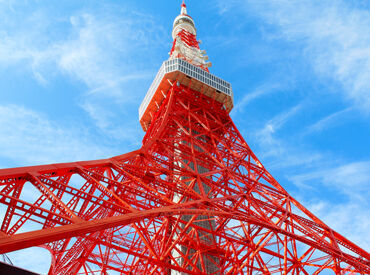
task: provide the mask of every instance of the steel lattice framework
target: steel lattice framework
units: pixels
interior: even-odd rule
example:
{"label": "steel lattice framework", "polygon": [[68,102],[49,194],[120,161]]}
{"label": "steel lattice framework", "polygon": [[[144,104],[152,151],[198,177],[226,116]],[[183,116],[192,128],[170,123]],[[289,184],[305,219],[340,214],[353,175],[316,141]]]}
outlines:
{"label": "steel lattice framework", "polygon": [[[32,246],[41,246],[47,248],[53,256],[49,274],[93,274],[96,270],[104,274],[146,274],[169,274],[171,270],[191,274],[317,274],[326,272],[338,274],[370,274],[370,255],[323,223],[287,193],[258,160],[240,134],[222,104],[185,86],[172,85],[144,138],[141,149],[124,155],[102,160],[49,165],[0,170],[0,202],[5,212],[1,225],[0,254]],[[207,269],[207,262],[217,269],[211,272]]]}
{"label": "steel lattice framework", "polygon": [[193,19],[187,13],[186,5],[183,1],[180,14],[174,21],[172,36],[174,40],[169,59],[164,62],[139,109],[139,120],[146,133],[140,150],[108,159],[0,170],[0,254],[38,245],[49,250],[52,256],[49,274],[295,274],[333,273],[338,274],[370,274],[370,254],[331,229],[290,196],[268,172],[253,153],[236,128],[229,115],[233,105],[233,94],[229,83],[209,73],[208,57],[200,50]]}

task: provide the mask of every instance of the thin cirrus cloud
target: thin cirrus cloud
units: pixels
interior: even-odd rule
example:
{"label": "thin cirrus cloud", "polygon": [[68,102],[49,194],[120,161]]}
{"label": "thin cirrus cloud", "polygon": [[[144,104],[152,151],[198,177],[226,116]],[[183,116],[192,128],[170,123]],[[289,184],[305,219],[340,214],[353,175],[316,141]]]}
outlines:
{"label": "thin cirrus cloud", "polygon": [[353,201],[344,201],[343,203],[335,204],[325,201],[321,201],[309,202],[302,199],[302,201],[312,213],[316,215],[333,229],[339,233],[342,234],[351,241],[358,245],[369,252],[370,246],[370,233],[369,229],[370,225],[370,221],[368,218],[370,214],[369,207],[362,206],[362,205]]}
{"label": "thin cirrus cloud", "polygon": [[[146,47],[151,38],[142,34],[140,29],[136,29],[136,20],[129,18],[114,20],[107,17],[99,18],[96,15],[83,13],[77,16],[72,16],[70,20],[72,27],[73,38],[55,46],[60,54],[57,63],[61,70],[85,83],[89,88],[89,93],[115,93],[116,96],[125,96],[126,102],[130,94],[126,91],[122,90],[121,84],[131,80],[146,78],[150,75],[143,73],[134,66],[135,52]],[[151,25],[150,21],[146,24]]]}
{"label": "thin cirrus cloud", "polygon": [[304,103],[300,103],[287,110],[276,115],[264,123],[263,127],[256,130],[254,134],[250,136],[256,141],[259,146],[259,150],[264,160],[267,167],[274,169],[290,168],[304,166],[310,166],[317,162],[321,162],[324,158],[323,154],[318,151],[306,150],[303,148],[298,147],[292,142],[290,142],[291,137],[286,139],[279,137],[279,135],[284,127],[286,127],[296,115],[304,111],[305,107]]}
{"label": "thin cirrus cloud", "polygon": [[[56,19],[51,15],[46,15],[45,12],[38,11],[24,18],[28,24],[21,25],[17,29],[9,31],[6,27],[0,28],[0,59],[3,66],[19,65],[21,63],[31,68],[37,80],[43,78],[43,82],[52,77],[51,72],[56,70],[80,81],[88,87],[87,92],[106,93],[110,96],[114,95],[119,96],[118,89],[120,84],[133,79],[147,78],[150,74],[146,74],[136,66],[138,58],[145,58],[139,54],[148,49],[153,41],[158,42],[152,45],[160,45],[161,30],[150,16],[131,14],[122,9],[124,17],[120,18],[118,13],[113,14],[94,12],[77,11],[75,15],[66,18],[62,17],[57,19],[63,22],[63,34],[51,36],[49,32],[58,32],[58,26],[53,26],[51,21]],[[42,27],[38,28],[35,24],[51,26],[48,28]],[[127,99],[129,93],[121,91]],[[47,37],[47,41],[43,41],[42,37]],[[154,26],[159,28],[154,32]],[[32,24],[32,29],[27,25]]]}
{"label": "thin cirrus cloud", "polygon": [[[300,109],[298,105],[276,116],[265,123],[264,127],[257,132],[255,137],[262,149],[262,154],[268,168],[274,171],[285,169],[284,177],[298,188],[298,192],[288,185],[292,195],[301,202],[314,214],[335,230],[364,249],[370,249],[369,232],[370,221],[368,218],[370,214],[370,207],[368,199],[370,195],[369,188],[370,177],[369,173],[370,161],[345,162],[329,153],[299,148],[287,140],[279,138],[279,132]],[[342,112],[349,112],[351,109],[338,112],[333,115],[319,121],[312,126],[313,131],[318,131],[327,125],[333,120],[337,120],[336,116],[341,116]]]}
{"label": "thin cirrus cloud", "polygon": [[252,91],[248,93],[245,94],[236,104],[233,110],[233,116],[237,113],[242,113],[246,106],[252,102],[257,99],[278,91],[282,88],[281,84],[273,82],[272,83],[268,82],[261,85],[256,88]]}
{"label": "thin cirrus cloud", "polygon": [[271,119],[267,122],[262,130],[258,131],[256,135],[261,137],[261,138],[265,144],[266,143],[272,142],[272,137],[271,135],[285,125],[289,119],[296,115],[298,112],[302,110],[302,105],[301,103],[297,105],[292,107],[288,110],[277,115]]}
{"label": "thin cirrus cloud", "polygon": [[21,163],[25,165],[32,165],[57,162],[65,162],[90,159],[108,157],[112,155],[112,148],[105,146],[91,140],[91,136],[85,131],[79,127],[62,127],[55,122],[48,119],[38,112],[16,105],[9,105],[5,106],[0,106],[0,157],[2,161],[7,160],[7,164],[12,163]]}
{"label": "thin cirrus cloud", "polygon": [[[92,119],[99,131],[111,138],[124,140],[130,137],[127,133],[132,133],[137,136],[141,135],[137,126],[127,120],[120,119],[125,115],[136,113],[139,101],[147,87],[141,84],[149,82],[154,74],[151,68],[151,64],[145,53],[149,48],[153,51],[162,46],[162,30],[151,16],[130,11],[122,5],[111,13],[111,7],[99,10],[81,10],[68,17],[56,16],[41,10],[35,11],[29,15],[24,15],[24,21],[29,24],[19,24],[16,30],[0,29],[0,60],[3,68],[15,67],[30,71],[39,84],[45,86],[57,76],[67,78],[81,83],[86,87],[78,90],[80,96],[79,105]],[[52,25],[54,21],[61,22],[63,32],[59,35],[50,35],[50,33],[58,33],[60,26]],[[102,116],[97,119],[97,114],[111,113],[115,116]],[[3,22],[12,21],[11,16],[7,15]],[[126,128],[128,131],[111,131],[118,128]],[[141,65],[147,60],[145,68]],[[35,24],[40,27],[28,27]],[[47,41],[43,41],[42,37],[47,37]]]}
{"label": "thin cirrus cloud", "polygon": [[319,78],[326,77],[332,79],[341,85],[341,92],[350,103],[367,113],[370,107],[370,10],[360,9],[354,5],[351,6],[351,1],[346,2],[341,0],[331,1],[302,1],[298,3],[284,0],[272,1],[248,1],[234,0],[232,1],[219,1],[219,13],[226,13],[237,6],[248,15],[252,14],[273,28],[270,34],[270,39],[283,39],[302,49],[302,53],[306,58]]}
{"label": "thin cirrus cloud", "polygon": [[[41,37],[48,37],[48,30],[42,27],[27,28],[34,23],[38,25],[48,25],[53,18],[42,12],[38,11],[24,18],[26,24],[20,24],[14,29],[3,24],[4,29],[0,31],[0,66],[7,70],[18,70],[29,71],[39,84],[47,86],[49,81],[53,81],[54,74],[67,75],[85,84],[86,90],[80,90],[81,100],[84,104],[94,102],[97,109],[101,109],[100,103],[104,101],[119,102],[119,98],[125,96],[125,102],[129,101],[131,95],[121,89],[120,70],[113,62],[118,54],[109,48],[109,43],[114,44],[114,38],[105,44],[98,41],[99,36],[107,35],[115,30],[117,35],[118,27],[124,23],[110,24],[106,22],[95,22],[93,15],[89,16],[84,13],[72,17],[66,24],[70,26],[68,35],[61,37],[51,37],[46,44]],[[14,104],[0,106],[0,113],[1,167],[7,167],[11,165],[26,165],[91,159],[112,156],[117,150],[112,149],[115,145],[109,147],[99,144],[95,141],[97,137],[79,125],[62,125],[58,122],[53,121],[45,115],[28,107]],[[132,130],[116,132],[111,135],[118,138]],[[93,89],[95,95],[100,97],[100,101],[96,100],[93,95],[85,96]],[[88,115],[98,112],[89,109]],[[117,121],[109,117],[105,117],[110,121]],[[11,20],[3,17],[4,22]],[[11,93],[4,90],[0,93]],[[96,117],[91,116],[94,122]],[[113,123],[112,128],[117,128]],[[104,126],[100,130],[105,131]],[[122,44],[120,51],[124,48]]]}
{"label": "thin cirrus cloud", "polygon": [[303,186],[317,182],[323,183],[332,189],[340,191],[353,201],[368,203],[366,199],[370,196],[370,191],[368,187],[368,182],[370,182],[370,177],[369,173],[370,165],[370,161],[362,161],[360,162],[354,162],[341,165],[336,167],[318,170],[311,172],[299,174],[290,177],[290,181],[299,186]]}
{"label": "thin cirrus cloud", "polygon": [[348,107],[344,109],[333,113],[322,118],[313,124],[307,127],[302,133],[302,135],[306,135],[314,133],[320,132],[331,127],[333,127],[338,124],[343,123],[347,120],[349,119],[349,114],[353,111],[353,107]]}

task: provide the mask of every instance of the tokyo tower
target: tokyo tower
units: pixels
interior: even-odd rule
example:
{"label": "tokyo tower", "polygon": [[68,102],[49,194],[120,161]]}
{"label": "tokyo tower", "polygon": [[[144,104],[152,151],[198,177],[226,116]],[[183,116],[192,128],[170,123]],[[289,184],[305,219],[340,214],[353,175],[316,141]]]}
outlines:
{"label": "tokyo tower", "polygon": [[249,147],[229,116],[234,100],[231,84],[209,72],[210,63],[204,50],[200,49],[194,21],[187,13],[186,5],[182,2],[180,15],[175,18],[172,31],[173,43],[169,59],[163,62],[139,109],[139,121],[145,133],[141,149],[107,159],[7,169],[0,170],[0,204],[3,209],[0,232],[0,254],[35,246],[43,247],[51,253],[52,259],[49,274],[370,274],[370,254],[330,228],[292,197],[267,171]]}

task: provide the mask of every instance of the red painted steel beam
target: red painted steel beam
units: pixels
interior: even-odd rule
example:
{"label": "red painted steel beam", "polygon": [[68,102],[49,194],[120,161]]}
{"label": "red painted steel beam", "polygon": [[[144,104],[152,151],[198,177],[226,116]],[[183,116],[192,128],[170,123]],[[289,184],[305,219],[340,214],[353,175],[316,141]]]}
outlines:
{"label": "red painted steel beam", "polygon": [[84,161],[64,163],[59,163],[55,164],[32,166],[20,167],[14,168],[0,169],[0,179],[22,177],[27,177],[31,173],[47,174],[45,173],[55,172],[59,170],[65,170],[72,169],[80,167],[86,168],[103,166],[108,165],[115,161],[124,161],[124,160],[139,154],[141,150],[137,150],[131,152],[110,158],[106,159],[95,160],[89,161]]}
{"label": "red painted steel beam", "polygon": [[[80,222],[69,225],[62,226],[13,235],[14,236],[0,237],[0,254],[6,253],[34,246],[41,245],[45,243],[73,237],[80,236],[114,227],[123,226],[145,219],[171,215],[201,215],[225,217],[244,221],[253,224],[259,225],[285,235],[289,236],[318,249],[323,251],[323,248],[318,243],[293,234],[251,217],[241,217],[235,213],[220,211],[193,209],[178,209],[180,205],[173,205],[171,206],[143,211],[139,211],[118,216],[111,217],[99,220],[88,221]],[[326,247],[324,251],[337,257],[355,266],[360,264],[350,259],[345,257],[344,253],[332,248]],[[370,270],[367,266],[363,266],[364,270]],[[189,204],[199,204],[196,201]]]}
{"label": "red painted steel beam", "polygon": [[[329,269],[336,273],[357,272],[361,274],[370,274],[370,254],[332,230],[291,197],[264,168],[243,139],[227,113],[220,104],[185,87],[175,85],[170,88],[143,141],[143,146],[140,150],[108,159],[37,166],[0,170],[0,203],[4,205],[14,205],[16,211],[8,211],[5,217],[13,224],[22,225],[29,221],[38,222],[46,229],[13,235],[17,230],[8,229],[6,234],[0,233],[0,253],[12,251],[55,241],[60,241],[49,245],[49,249],[55,259],[50,273],[87,271],[85,263],[93,262],[98,265],[103,273],[112,269],[131,270],[137,273],[163,271],[182,256],[185,263],[178,263],[179,268],[191,268],[191,272],[205,271],[204,260],[217,258],[215,264],[223,274],[239,271],[244,273],[261,272],[282,274],[292,272],[306,273],[311,267],[320,271]],[[23,187],[38,187],[39,199],[35,202],[16,194],[15,188],[21,188],[26,181],[31,181]],[[217,227],[203,228],[199,221],[214,223]],[[66,218],[69,222],[56,227],[57,218]],[[278,259],[279,263],[268,263],[266,256]],[[97,244],[101,254],[89,254]],[[209,170],[205,174],[198,170],[198,165]],[[196,215],[189,221],[185,220],[187,215]],[[106,246],[105,252],[100,251],[100,245]],[[220,242],[209,241],[212,237]],[[204,190],[204,186],[209,186],[209,191]],[[114,259],[121,256],[119,263]],[[303,244],[302,252],[298,244]]]}
{"label": "red painted steel beam", "polygon": [[231,214],[224,212],[204,210],[192,209],[177,210],[177,205],[170,206],[160,209],[155,209],[130,213],[123,215],[111,217],[99,220],[78,222],[70,225],[61,226],[54,228],[50,228],[3,237],[0,234],[0,254],[11,252],[17,250],[40,245],[46,243],[83,235],[119,226],[124,226],[146,218],[152,218],[160,216],[185,214],[202,215],[211,215],[220,214],[232,217]]}

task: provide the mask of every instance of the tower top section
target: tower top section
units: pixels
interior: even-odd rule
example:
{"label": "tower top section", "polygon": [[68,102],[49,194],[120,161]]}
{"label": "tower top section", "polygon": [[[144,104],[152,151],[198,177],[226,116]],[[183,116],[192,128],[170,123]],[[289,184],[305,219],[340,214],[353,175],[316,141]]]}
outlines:
{"label": "tower top section", "polygon": [[230,112],[233,107],[233,94],[231,84],[216,76],[210,73],[208,69],[211,65],[204,50],[200,50],[199,42],[196,37],[196,30],[194,20],[188,15],[186,6],[183,0],[180,13],[174,20],[172,32],[173,43],[170,55],[169,60],[164,61],[139,108],[139,120],[144,131],[148,130],[157,113],[171,89],[172,91],[174,86],[191,89],[199,94],[221,103],[226,111]]}
{"label": "tower top section", "polygon": [[207,62],[208,58],[204,50],[200,50],[199,43],[196,37],[196,30],[194,21],[192,17],[187,14],[187,8],[183,0],[181,7],[181,10],[179,15],[174,19],[173,25],[172,35],[173,41],[173,46],[170,53],[170,59],[174,59],[179,58],[184,60],[190,63],[207,71],[211,64],[210,62]]}
{"label": "tower top section", "polygon": [[181,9],[182,7],[181,12],[181,14],[187,14],[186,5],[185,6],[185,1],[183,0],[182,2]]}
{"label": "tower top section", "polygon": [[175,19],[173,23],[173,26],[172,37],[174,41],[181,30],[185,30],[192,34],[196,36],[196,30],[194,20],[187,13],[187,9],[186,5],[183,0],[181,7],[181,10],[180,15],[178,15]]}

